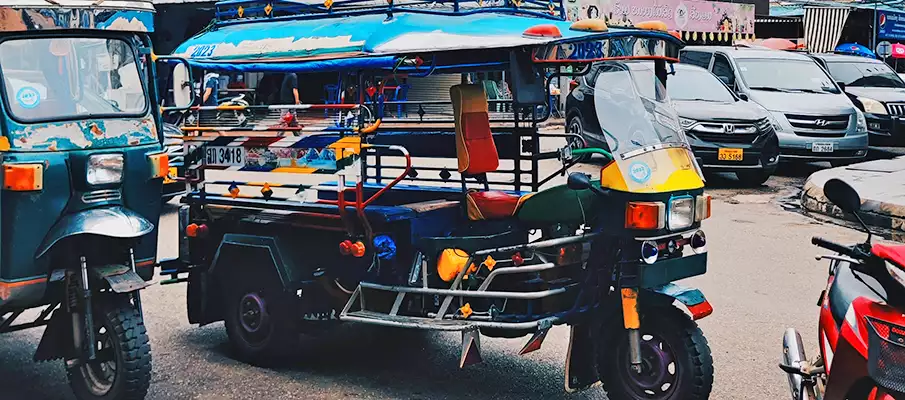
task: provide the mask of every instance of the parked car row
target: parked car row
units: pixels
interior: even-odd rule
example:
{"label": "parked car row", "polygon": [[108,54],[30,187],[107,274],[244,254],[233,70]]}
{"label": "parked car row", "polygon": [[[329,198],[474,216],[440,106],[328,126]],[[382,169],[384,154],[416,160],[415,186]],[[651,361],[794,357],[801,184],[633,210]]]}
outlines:
{"label": "parked car row", "polygon": [[[905,82],[884,62],[861,57],[835,54],[814,54],[734,46],[703,46],[683,49],[680,54],[681,63],[674,66],[668,92],[700,165],[707,172],[734,172],[742,183],[759,186],[775,171],[780,160],[808,162],[827,161],[836,166],[862,161],[866,156],[870,145],[905,145]],[[567,131],[583,135],[593,145],[604,145],[605,139],[599,126],[594,98],[595,85],[619,64],[628,66],[637,79],[653,79],[653,65],[650,61],[600,62],[578,81],[566,101]]]}

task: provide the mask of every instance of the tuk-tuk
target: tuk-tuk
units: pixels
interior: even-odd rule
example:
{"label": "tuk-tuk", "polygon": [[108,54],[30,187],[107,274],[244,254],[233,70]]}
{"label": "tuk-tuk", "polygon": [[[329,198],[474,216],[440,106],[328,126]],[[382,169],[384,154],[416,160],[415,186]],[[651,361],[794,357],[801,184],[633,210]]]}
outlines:
{"label": "tuk-tuk", "polygon": [[[2,159],[2,182],[0,217],[0,333],[45,326],[45,331],[34,355],[34,361],[64,360],[71,388],[78,399],[141,399],[149,388],[151,372],[150,344],[143,320],[139,290],[149,285],[156,262],[161,183],[168,170],[168,159],[161,146],[159,109],[153,84],[154,62],[149,35],[152,31],[154,8],[149,0],[80,1],[0,0],[0,72],[2,107],[0,113],[0,155]],[[41,308],[36,318],[23,321],[26,309]]]}
{"label": "tuk-tuk", "polygon": [[[657,21],[626,28],[608,27],[603,20],[563,22],[561,2],[389,1],[387,5],[351,0],[309,4],[234,0],[217,3],[217,23],[175,50],[195,68],[227,72],[298,73],[300,82],[313,82],[328,72],[337,78],[332,87],[348,88],[345,102],[194,107],[192,123],[184,125],[186,194],[179,210],[180,258],[163,263],[161,273],[172,277],[163,283],[187,282],[188,320],[201,325],[223,320],[230,342],[243,360],[261,365],[292,353],[300,332],[317,332],[344,321],[402,328],[462,332],[460,367],[481,361],[480,337],[529,338],[519,354],[539,350],[552,326],[571,325],[570,345],[565,365],[567,391],[583,390],[602,380],[610,398],[701,399],[709,397],[714,373],[708,344],[694,320],[708,316],[713,310],[699,290],[677,286],[673,281],[705,273],[707,256],[701,222],[710,216],[710,198],[664,87],[682,42]],[[550,80],[587,73],[592,62],[647,58],[656,68],[650,79],[635,79],[616,62],[598,89],[599,116],[610,139],[607,148],[587,148],[579,135],[542,131],[538,125],[549,116]],[[382,95],[390,81],[418,85],[418,79],[446,75],[462,78],[436,99],[393,101]],[[575,173],[555,184],[572,166],[593,156],[606,160],[598,177]],[[475,74],[500,76],[511,89],[511,98],[488,99],[489,77],[474,83]]]}

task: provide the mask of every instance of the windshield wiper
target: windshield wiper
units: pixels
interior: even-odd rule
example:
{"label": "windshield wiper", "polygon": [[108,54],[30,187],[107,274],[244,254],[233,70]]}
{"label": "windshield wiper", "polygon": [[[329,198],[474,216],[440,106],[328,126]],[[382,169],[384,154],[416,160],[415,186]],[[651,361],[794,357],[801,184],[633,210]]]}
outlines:
{"label": "windshield wiper", "polygon": [[787,89],[783,89],[774,87],[754,86],[756,87],[750,87],[750,89],[755,90],[768,91],[777,92],[789,93],[793,92]]}

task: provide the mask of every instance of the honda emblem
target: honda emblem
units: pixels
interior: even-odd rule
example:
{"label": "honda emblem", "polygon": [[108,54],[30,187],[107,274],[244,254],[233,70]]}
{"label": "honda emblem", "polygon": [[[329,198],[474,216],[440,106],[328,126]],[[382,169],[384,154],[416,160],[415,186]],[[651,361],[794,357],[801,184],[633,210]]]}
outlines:
{"label": "honda emblem", "polygon": [[731,134],[734,133],[735,129],[734,125],[732,124],[723,124],[722,127],[723,131],[727,134]]}

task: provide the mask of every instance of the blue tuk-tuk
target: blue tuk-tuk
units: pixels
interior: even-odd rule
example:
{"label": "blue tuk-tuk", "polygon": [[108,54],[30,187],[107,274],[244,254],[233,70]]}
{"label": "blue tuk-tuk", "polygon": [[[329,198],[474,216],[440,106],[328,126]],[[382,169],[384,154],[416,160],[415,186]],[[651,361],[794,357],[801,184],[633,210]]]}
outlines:
{"label": "blue tuk-tuk", "polygon": [[[164,283],[187,282],[188,320],[201,325],[223,320],[232,346],[243,359],[261,365],[292,353],[299,333],[320,330],[344,321],[412,329],[462,332],[461,367],[481,360],[479,337],[530,337],[520,354],[538,350],[553,325],[571,325],[572,331],[566,363],[566,390],[583,390],[602,380],[611,398],[698,399],[708,398],[714,374],[709,346],[695,322],[713,311],[700,291],[671,283],[706,272],[706,239],[699,226],[710,214],[710,199],[664,86],[682,43],[655,20],[629,28],[608,27],[603,20],[562,21],[562,3],[555,1],[393,1],[329,0],[321,4],[281,1],[228,0],[218,3],[216,23],[175,50],[195,68],[224,73],[296,74],[303,93],[324,86],[342,88],[344,102],[331,95],[325,103],[291,102],[193,107],[184,130],[186,194],[179,212],[180,258],[163,264],[162,273],[173,277]],[[586,75],[598,61],[607,61],[595,97],[608,139],[606,148],[588,148],[579,135],[544,131],[538,126],[550,115],[550,82],[561,77]],[[559,185],[553,180],[593,154],[606,160],[596,178],[575,172]],[[405,82],[423,93],[400,102],[385,96],[387,82]],[[637,76],[618,61],[624,59],[648,59],[655,67],[649,76]],[[510,94],[488,99],[488,91],[508,85]],[[425,99],[426,83],[448,86]]]}
{"label": "blue tuk-tuk", "polygon": [[[0,0],[0,123],[0,156],[2,160],[2,187],[0,193],[0,333],[47,326],[34,356],[35,361],[64,360],[71,388],[78,399],[143,399],[150,385],[151,355],[138,291],[148,285],[156,264],[158,219],[161,209],[161,185],[168,169],[168,159],[161,146],[160,118],[154,86],[155,64],[149,35],[153,30],[154,8],[149,0],[58,1]],[[24,321],[23,311],[41,307],[36,319]]]}

